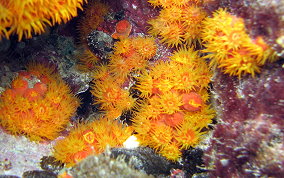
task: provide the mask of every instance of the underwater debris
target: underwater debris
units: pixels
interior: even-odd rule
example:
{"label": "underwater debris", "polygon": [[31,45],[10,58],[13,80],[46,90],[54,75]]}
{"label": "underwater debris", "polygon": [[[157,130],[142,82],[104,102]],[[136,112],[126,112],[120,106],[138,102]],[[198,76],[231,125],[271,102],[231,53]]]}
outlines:
{"label": "underwater debris", "polygon": [[97,156],[91,156],[82,161],[74,166],[71,170],[71,174],[74,178],[95,177],[115,177],[130,178],[134,177],[141,178],[152,178],[155,176],[149,175],[140,170],[134,169],[132,166],[131,160],[127,163],[124,156],[119,156],[115,158],[112,158],[111,153],[111,152],[108,148],[104,153]]}
{"label": "underwater debris", "polygon": [[101,31],[97,31],[95,30],[88,34],[87,39],[87,43],[90,49],[95,55],[101,59],[107,59],[109,55],[112,50],[113,44],[113,38],[109,35],[108,34]]}

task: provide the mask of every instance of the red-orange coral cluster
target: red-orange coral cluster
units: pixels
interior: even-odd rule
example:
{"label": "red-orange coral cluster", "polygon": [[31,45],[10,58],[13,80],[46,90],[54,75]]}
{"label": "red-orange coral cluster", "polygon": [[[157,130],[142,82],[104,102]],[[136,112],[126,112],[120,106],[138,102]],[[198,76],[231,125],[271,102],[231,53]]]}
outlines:
{"label": "red-orange coral cluster", "polygon": [[207,88],[210,81],[211,74],[207,66],[206,62],[199,57],[197,52],[190,48],[188,49],[182,48],[173,54],[171,62],[161,62],[150,68],[150,71],[146,71],[138,77],[138,83],[136,88],[141,92],[141,97],[145,98],[140,103],[136,115],[133,119],[133,127],[137,133],[137,136],[142,145],[149,146],[155,149],[161,154],[171,160],[176,161],[181,155],[181,150],[195,146],[200,142],[202,135],[206,133],[204,129],[210,124],[214,116],[214,111],[207,105],[208,97]]}
{"label": "red-orange coral cluster", "polygon": [[69,88],[59,76],[54,72],[54,68],[50,67],[46,67],[42,64],[30,64],[27,71],[19,72],[18,76],[12,81],[11,88],[7,88],[0,96],[0,122],[1,126],[10,133],[16,135],[24,135],[35,141],[47,140],[52,140],[59,136],[59,132],[62,131],[69,121],[70,118],[76,110],[80,102],[71,92]]}
{"label": "red-orange coral cluster", "polygon": [[147,2],[149,2],[154,6],[160,6],[163,8],[160,12],[159,16],[148,21],[150,25],[148,33],[154,36],[158,36],[162,42],[166,43],[169,47],[176,47],[184,43],[189,45],[193,44],[196,45],[196,41],[200,41],[200,31],[202,27],[201,23],[203,19],[208,15],[201,7],[197,6],[197,2],[192,1],[188,0],[178,1],[173,0],[165,1],[151,0]]}
{"label": "red-orange coral cluster", "polygon": [[210,63],[211,67],[215,68],[217,67],[222,69],[227,74],[236,76],[240,77],[245,74],[250,74],[254,77],[256,73],[260,73],[260,67],[264,65],[267,61],[272,62],[277,60],[276,54],[265,42],[261,36],[259,36],[254,39],[250,38],[246,31],[245,25],[242,18],[232,15],[224,9],[220,9],[213,13],[213,18],[207,18],[202,22],[203,29],[201,34],[202,40],[205,43],[203,44],[206,48],[202,51],[208,55],[204,56],[211,59]]}
{"label": "red-orange coral cluster", "polygon": [[130,72],[145,69],[148,63],[148,60],[152,58],[156,53],[157,47],[154,38],[150,37],[145,37],[137,36],[139,37],[131,38],[126,38],[119,41],[114,44],[114,51],[112,55],[110,57],[110,63],[109,67],[111,73],[115,76],[117,80],[121,80],[125,81],[125,80],[130,73]]}
{"label": "red-orange coral cluster", "polygon": [[135,106],[135,100],[130,94],[128,90],[122,88],[113,78],[109,76],[109,77],[103,80],[99,80],[95,81],[95,83],[92,87],[92,93],[95,97],[95,102],[96,104],[100,104],[100,108],[105,111],[105,114],[107,118],[116,118],[120,116],[123,112],[124,111],[128,110]]}
{"label": "red-orange coral cluster", "polygon": [[136,105],[135,100],[130,94],[128,90],[123,88],[124,83],[128,80],[132,72],[139,72],[144,70],[148,64],[148,60],[152,58],[156,53],[157,47],[155,43],[154,38],[146,37],[137,37],[133,38],[129,38],[121,39],[121,41],[116,42],[114,46],[114,51],[110,57],[110,61],[108,65],[101,65],[97,67],[93,74],[94,80],[94,84],[92,87],[92,93],[95,97],[95,103],[100,105],[102,110],[106,111],[106,117],[111,118],[115,118],[121,115],[125,111],[130,109]]}
{"label": "red-orange coral cluster", "polygon": [[20,41],[23,37],[27,38],[31,38],[33,33],[40,34],[44,32],[46,25],[51,25],[57,23],[65,23],[73,17],[77,16],[77,8],[82,9],[83,0],[42,0],[38,1],[22,0],[15,0],[11,1],[7,0],[0,0],[0,39],[3,37],[9,38],[10,34],[17,34]]}
{"label": "red-orange coral cluster", "polygon": [[107,146],[112,147],[117,147],[122,146],[123,142],[133,133],[130,127],[125,128],[123,125],[115,121],[108,120],[103,118],[87,124],[78,125],[78,127],[72,130],[67,137],[62,140],[59,140],[54,147],[54,157],[58,160],[64,163],[69,167],[80,161],[90,155],[94,154],[98,154],[103,152]]}

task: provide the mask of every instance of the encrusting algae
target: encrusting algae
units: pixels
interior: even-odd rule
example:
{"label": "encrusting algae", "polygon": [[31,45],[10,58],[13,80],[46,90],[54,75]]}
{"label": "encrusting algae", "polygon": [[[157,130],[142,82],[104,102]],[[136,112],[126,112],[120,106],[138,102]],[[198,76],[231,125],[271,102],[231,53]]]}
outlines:
{"label": "encrusting algae", "polygon": [[75,112],[80,103],[79,99],[72,94],[70,89],[55,71],[55,68],[51,66],[46,66],[42,64],[32,63],[27,67],[27,71],[23,71],[19,72],[17,77],[12,81],[11,88],[7,88],[0,96],[0,123],[3,128],[13,135],[26,135],[30,140],[35,141],[52,140],[59,136],[59,132],[65,128],[70,118]]}

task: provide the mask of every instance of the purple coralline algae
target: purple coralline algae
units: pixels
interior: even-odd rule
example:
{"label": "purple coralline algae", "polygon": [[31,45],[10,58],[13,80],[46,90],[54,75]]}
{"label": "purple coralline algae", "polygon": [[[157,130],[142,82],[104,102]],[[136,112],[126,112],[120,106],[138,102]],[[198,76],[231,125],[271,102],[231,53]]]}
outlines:
{"label": "purple coralline algae", "polygon": [[283,64],[280,62],[267,66],[257,78],[253,78],[249,77],[239,80],[217,72],[214,78],[213,84],[214,92],[213,98],[218,114],[218,123],[215,127],[209,148],[205,151],[204,160],[211,176],[228,177],[246,177],[273,176],[278,177],[284,174],[284,112],[283,108],[284,104],[284,95],[283,91],[284,85],[284,73]]}

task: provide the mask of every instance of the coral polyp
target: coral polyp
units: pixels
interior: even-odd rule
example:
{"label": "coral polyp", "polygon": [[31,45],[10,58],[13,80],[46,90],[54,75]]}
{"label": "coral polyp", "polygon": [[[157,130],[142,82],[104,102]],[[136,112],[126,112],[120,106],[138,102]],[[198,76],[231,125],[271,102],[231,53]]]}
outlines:
{"label": "coral polyp", "polygon": [[185,5],[192,1],[196,1],[194,0],[148,0],[149,3],[155,7],[160,6],[164,8],[167,8],[172,6],[176,6],[180,7]]}
{"label": "coral polyp", "polygon": [[191,147],[195,147],[200,141],[202,134],[205,134],[199,130],[201,129],[196,127],[190,123],[185,123],[187,124],[181,124],[183,125],[179,127],[175,133],[175,137],[177,140],[177,142],[181,149],[188,149]]}
{"label": "coral polyp", "polygon": [[[5,130],[14,135],[24,135],[34,141],[52,140],[59,136],[59,132],[64,129],[69,121],[69,118],[73,115],[80,103],[78,98],[74,96],[69,88],[59,76],[55,73],[54,68],[50,68],[43,65],[34,63],[29,66],[27,72],[20,72],[18,76],[12,83],[11,88],[7,88],[0,96],[0,124]],[[48,78],[48,82],[40,79]],[[42,69],[44,70],[37,70]]]}
{"label": "coral polyp", "polygon": [[199,59],[198,51],[196,51],[192,48],[179,48],[178,50],[174,52],[172,56],[170,56],[170,59],[176,62],[176,63],[185,64],[192,64],[193,62],[193,65],[198,57]]}
{"label": "coral polyp", "polygon": [[161,36],[161,42],[165,43],[166,44],[170,47],[176,47],[184,42],[183,35],[183,28],[181,24],[182,23],[176,22],[172,23],[170,23],[165,25],[162,29],[159,35]]}
{"label": "coral polyp", "polygon": [[77,55],[78,62],[77,66],[80,71],[85,72],[90,72],[94,70],[97,62],[99,61],[99,58],[92,53],[88,48],[81,48],[81,49]]}
{"label": "coral polyp", "polygon": [[181,97],[177,92],[164,92],[163,94],[159,95],[157,96],[159,97],[152,97],[150,101],[153,100],[152,103],[158,104],[157,105],[160,109],[162,113],[173,114],[181,110],[178,108],[183,105]]}
{"label": "coral polyp", "polygon": [[128,89],[123,87],[125,85],[129,83],[131,77],[133,77],[132,74],[139,73],[144,71],[148,65],[149,60],[156,54],[157,48],[154,38],[148,37],[136,36],[138,37],[124,38],[114,44],[114,51],[109,56],[110,60],[107,65],[98,65],[93,72],[94,84],[91,91],[95,98],[95,103],[100,105],[100,109],[104,111],[106,118],[116,118],[126,111],[137,107],[137,101],[131,95]]}
{"label": "coral polyp", "polygon": [[196,111],[200,110],[200,109],[202,105],[202,101],[203,103],[201,96],[198,94],[194,92],[190,92],[190,93],[183,94],[182,96],[183,106],[182,104],[183,109],[187,110],[188,111]]}
{"label": "coral polyp", "polygon": [[156,54],[157,46],[155,42],[155,39],[151,37],[142,37],[138,36],[138,37],[132,39],[132,45],[135,51],[144,59],[150,59]]}
{"label": "coral polyp", "polygon": [[122,112],[131,108],[135,106],[135,99],[131,97],[129,91],[126,90],[121,88],[119,84],[111,78],[110,78],[103,81],[96,81],[95,85],[92,88],[92,93],[95,97],[95,102],[96,104],[100,104],[100,108],[105,111],[107,115],[112,116],[114,115],[113,111],[116,111],[115,117],[116,115],[117,117],[122,114]]}

